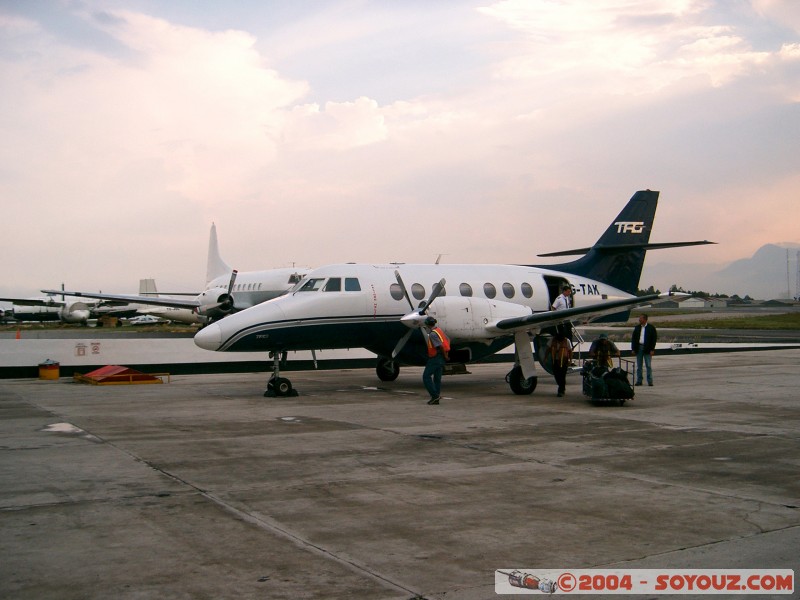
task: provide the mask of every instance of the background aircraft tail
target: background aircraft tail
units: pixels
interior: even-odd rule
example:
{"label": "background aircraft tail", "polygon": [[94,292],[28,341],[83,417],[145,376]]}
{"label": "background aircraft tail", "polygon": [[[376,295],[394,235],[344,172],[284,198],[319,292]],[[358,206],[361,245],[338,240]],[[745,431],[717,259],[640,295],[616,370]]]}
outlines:
{"label": "background aircraft tail", "polygon": [[219,250],[215,224],[213,222],[210,231],[208,252],[206,284],[219,277],[224,276],[230,276],[232,269],[221,257]]}

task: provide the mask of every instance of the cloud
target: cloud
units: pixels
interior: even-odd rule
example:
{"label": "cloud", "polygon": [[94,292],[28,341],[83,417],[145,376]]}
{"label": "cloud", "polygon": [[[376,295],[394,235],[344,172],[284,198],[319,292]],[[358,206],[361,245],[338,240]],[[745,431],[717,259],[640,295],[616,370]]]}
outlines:
{"label": "cloud", "polygon": [[793,0],[751,0],[753,6],[756,12],[761,16],[791,28],[796,32],[800,33],[800,4]]}
{"label": "cloud", "polygon": [[299,147],[315,150],[342,150],[372,144],[386,139],[387,133],[385,119],[376,101],[362,96],[353,102],[327,102],[323,111],[318,104],[308,104],[294,107],[291,111],[282,134],[283,142],[290,147]]}
{"label": "cloud", "polygon": [[756,51],[728,24],[709,25],[709,2],[705,0],[644,1],[640,0],[581,0],[567,3],[550,0],[532,3],[521,0],[504,0],[480,10],[523,34],[524,38],[512,57],[502,62],[496,77],[552,81],[556,84],[567,84],[566,93],[573,93],[576,87],[603,93],[630,94],[651,93],[675,85],[678,81],[699,76],[707,77],[715,86],[723,85],[770,57],[770,52]]}
{"label": "cloud", "polygon": [[[220,30],[202,26],[202,18],[170,19],[128,10],[70,14],[81,26],[80,35],[27,18],[0,16],[0,74],[6,84],[0,96],[0,118],[6,141],[0,148],[0,193],[25,226],[5,236],[3,254],[22,247],[43,272],[17,275],[51,287],[68,267],[90,280],[94,273],[73,265],[108,264],[128,273],[156,263],[166,278],[193,269],[202,280],[207,225],[217,221],[224,257],[241,269],[347,260],[431,260],[441,251],[457,262],[531,262],[534,252],[563,249],[561,230],[582,244],[596,239],[609,216],[639,187],[663,190],[659,237],[714,237],[741,225],[737,215],[747,215],[751,245],[769,242],[770,220],[751,209],[719,211],[733,199],[783,207],[796,196],[796,138],[800,43],[779,20],[793,11],[783,3],[757,2],[758,14],[737,3],[741,15],[709,1],[602,0],[569,2],[504,0],[476,9],[440,4],[434,16],[414,4],[358,10],[359,4],[335,4],[319,14],[309,10],[272,32],[266,24],[228,18],[236,27]],[[738,257],[736,240],[711,250],[717,259]],[[52,243],[71,233],[69,256],[53,256]],[[442,223],[440,236],[430,236],[430,223]],[[147,223],[131,234],[127,222]]]}

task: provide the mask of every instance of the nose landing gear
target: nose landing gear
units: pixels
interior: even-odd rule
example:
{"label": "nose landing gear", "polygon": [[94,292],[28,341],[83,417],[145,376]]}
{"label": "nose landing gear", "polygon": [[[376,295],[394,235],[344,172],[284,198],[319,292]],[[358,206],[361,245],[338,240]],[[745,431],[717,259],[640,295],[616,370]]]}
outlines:
{"label": "nose landing gear", "polygon": [[267,388],[263,395],[266,397],[291,397],[298,396],[298,392],[293,387],[291,381],[287,378],[280,376],[280,361],[282,357],[285,361],[286,354],[281,355],[281,353],[276,352],[272,354],[273,362],[273,373],[267,384]]}

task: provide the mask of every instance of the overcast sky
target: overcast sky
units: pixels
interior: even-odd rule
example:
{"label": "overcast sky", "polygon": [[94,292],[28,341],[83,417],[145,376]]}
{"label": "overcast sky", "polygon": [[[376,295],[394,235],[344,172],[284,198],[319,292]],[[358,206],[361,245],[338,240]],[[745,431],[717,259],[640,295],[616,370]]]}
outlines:
{"label": "overcast sky", "polygon": [[652,241],[714,240],[719,245],[650,253],[648,263],[723,263],[752,255],[763,243],[800,242],[800,2],[793,0],[652,0],[362,1],[0,0],[0,193],[2,216],[0,295],[28,296],[63,282],[71,289],[134,292],[141,277],[156,277],[160,289],[199,290],[204,285],[209,227],[215,221],[224,260],[241,270],[338,262],[433,262],[439,254],[449,263],[544,263],[535,254],[591,245],[638,188],[662,191]]}

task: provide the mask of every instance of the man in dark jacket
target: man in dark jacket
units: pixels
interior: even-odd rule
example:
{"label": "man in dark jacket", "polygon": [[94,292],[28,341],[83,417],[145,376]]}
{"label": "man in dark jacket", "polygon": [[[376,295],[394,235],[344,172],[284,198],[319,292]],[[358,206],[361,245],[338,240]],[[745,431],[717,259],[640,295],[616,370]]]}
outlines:
{"label": "man in dark jacket", "polygon": [[642,385],[643,369],[642,370],[643,361],[647,371],[647,382],[649,386],[653,386],[651,359],[654,354],[657,338],[656,328],[647,322],[649,317],[645,314],[639,315],[639,324],[634,327],[631,342],[631,347],[636,356],[636,386]]}

